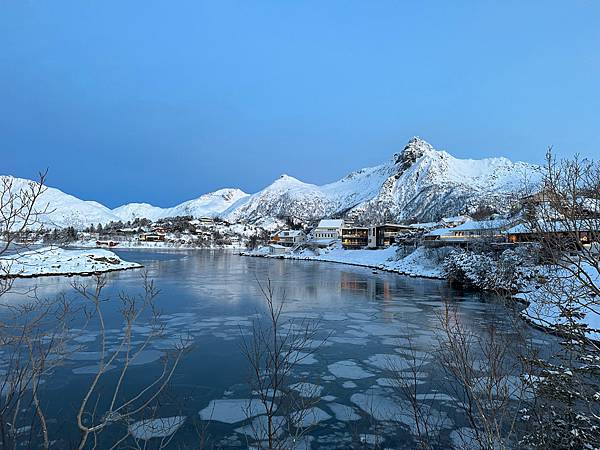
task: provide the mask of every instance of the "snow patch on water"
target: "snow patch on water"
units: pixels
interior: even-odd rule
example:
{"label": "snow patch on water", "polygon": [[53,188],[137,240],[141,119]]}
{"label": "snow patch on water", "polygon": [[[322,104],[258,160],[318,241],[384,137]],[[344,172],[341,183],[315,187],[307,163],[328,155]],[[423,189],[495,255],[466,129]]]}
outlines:
{"label": "snow patch on water", "polygon": [[233,424],[258,415],[265,414],[266,410],[263,404],[259,401],[255,399],[218,399],[210,401],[207,407],[199,411],[200,418],[203,420],[210,420]]}
{"label": "snow patch on water", "polygon": [[373,376],[372,373],[365,370],[355,362],[350,360],[344,360],[346,361],[341,361],[328,365],[328,369],[331,373],[337,377],[341,378],[354,379],[360,379],[367,378]]}
{"label": "snow patch on water", "polygon": [[142,420],[134,423],[129,426],[129,430],[132,436],[136,439],[147,440],[158,437],[163,438],[171,435],[177,431],[186,420],[186,416],[175,416],[163,418]]}

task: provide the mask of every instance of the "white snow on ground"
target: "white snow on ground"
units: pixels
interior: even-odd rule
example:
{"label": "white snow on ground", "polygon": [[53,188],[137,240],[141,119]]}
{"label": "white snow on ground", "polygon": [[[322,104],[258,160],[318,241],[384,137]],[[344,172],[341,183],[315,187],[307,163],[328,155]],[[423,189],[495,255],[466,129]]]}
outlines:
{"label": "white snow on ground", "polygon": [[[560,316],[560,312],[556,304],[557,298],[553,295],[549,296],[544,285],[532,290],[533,291],[518,294],[514,297],[527,301],[528,307],[521,313],[526,319],[536,324],[546,328],[550,328],[559,323],[564,323],[565,318]],[[600,340],[600,316],[594,304],[590,304],[590,308],[586,306],[584,296],[576,294],[582,293],[582,288],[577,279],[569,275],[563,270],[556,275],[561,276],[561,283],[565,283],[558,290],[564,298],[564,293],[571,292],[582,304],[578,311],[586,315],[581,321],[590,328],[588,336],[593,339]],[[596,286],[600,286],[600,273],[594,268],[588,265],[583,265],[583,269],[589,278]],[[565,297],[563,301],[568,301]]]}
{"label": "white snow on ground", "polygon": [[146,440],[159,437],[163,438],[171,435],[177,431],[185,421],[185,416],[174,416],[170,417],[144,420],[133,423],[129,428],[131,435],[136,439]]}
{"label": "white snow on ground", "polygon": [[139,263],[124,261],[111,251],[100,249],[72,250],[55,247],[45,247],[39,249],[6,256],[0,258],[0,276],[19,277],[29,277],[49,275],[84,275],[94,273],[129,269],[142,267]]}
{"label": "white snow on ground", "polygon": [[397,256],[398,247],[392,246],[385,249],[344,250],[339,244],[333,247],[320,250],[318,254],[308,249],[281,255],[269,255],[259,251],[245,253],[243,254],[254,256],[271,257],[302,260],[309,260],[340,263],[374,268],[412,276],[443,279],[441,263],[432,259],[425,248],[419,247],[412,253],[404,257]]}

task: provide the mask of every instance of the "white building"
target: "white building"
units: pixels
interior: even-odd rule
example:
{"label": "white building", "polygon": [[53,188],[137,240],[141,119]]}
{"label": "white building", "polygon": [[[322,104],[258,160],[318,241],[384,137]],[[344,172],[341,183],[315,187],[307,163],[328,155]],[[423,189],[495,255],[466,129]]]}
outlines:
{"label": "white building", "polygon": [[343,219],[324,219],[319,222],[317,227],[313,231],[313,235],[314,239],[321,240],[331,240],[340,239],[343,226],[344,228],[345,222]]}
{"label": "white building", "polygon": [[278,255],[287,253],[290,250],[289,247],[284,246],[279,244],[269,244],[268,246],[268,250],[269,254]]}
{"label": "white building", "polygon": [[301,230],[280,230],[271,236],[271,242],[282,245],[292,247],[305,241],[306,237],[305,233]]}
{"label": "white building", "polygon": [[440,228],[429,233],[424,237],[427,239],[440,240],[451,243],[455,242],[459,243],[475,239],[487,238],[492,239],[499,239],[504,238],[504,232],[514,224],[514,220],[502,219],[489,220],[479,221],[469,220],[462,224],[452,228]]}

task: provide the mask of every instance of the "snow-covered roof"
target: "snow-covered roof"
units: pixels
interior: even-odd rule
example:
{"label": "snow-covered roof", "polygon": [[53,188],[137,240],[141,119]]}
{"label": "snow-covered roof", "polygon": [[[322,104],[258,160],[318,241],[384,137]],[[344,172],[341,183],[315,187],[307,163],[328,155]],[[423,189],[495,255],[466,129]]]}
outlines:
{"label": "snow-covered roof", "polygon": [[341,228],[344,224],[344,220],[342,219],[324,219],[319,222],[317,228]]}
{"label": "snow-covered roof", "polygon": [[532,231],[530,224],[522,223],[516,225],[508,229],[505,233],[510,234],[524,234],[542,232],[550,233],[554,232],[589,231],[599,231],[594,229],[594,224],[584,220],[577,220],[572,223],[559,221],[547,222],[540,221],[538,224],[538,229]]}
{"label": "snow-covered roof", "polygon": [[451,235],[452,231],[456,229],[454,228],[441,228],[433,230],[431,232],[427,233],[427,236],[442,236]]}
{"label": "snow-covered roof", "polygon": [[302,235],[305,233],[301,230],[280,230],[280,231],[276,233],[276,234],[288,237],[297,237]]}
{"label": "snow-covered roof", "polygon": [[270,247],[278,249],[287,249],[288,247],[278,244],[269,244],[269,248]]}
{"label": "snow-covered roof", "polygon": [[427,229],[434,228],[440,226],[440,222],[425,222],[421,223],[413,223],[407,226],[411,227],[409,228],[422,229]]}
{"label": "snow-covered roof", "polygon": [[456,227],[452,228],[452,231],[465,231],[482,230],[486,230],[499,229],[507,227],[511,225],[511,221],[507,219],[496,219],[490,220],[478,221],[470,220]]}
{"label": "snow-covered roof", "polygon": [[441,221],[445,223],[465,222],[472,219],[469,216],[465,215],[457,215],[459,216],[454,216],[442,218]]}

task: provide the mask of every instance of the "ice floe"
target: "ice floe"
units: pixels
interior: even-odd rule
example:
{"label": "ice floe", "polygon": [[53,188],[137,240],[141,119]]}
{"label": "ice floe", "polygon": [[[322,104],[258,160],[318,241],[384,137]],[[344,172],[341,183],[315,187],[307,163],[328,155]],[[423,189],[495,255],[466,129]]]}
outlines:
{"label": "ice floe", "polygon": [[304,382],[299,382],[290,386],[290,390],[291,389],[298,392],[300,396],[306,398],[310,398],[319,397],[323,391],[323,387],[312,383]]}
{"label": "ice floe", "polygon": [[329,403],[327,406],[334,414],[337,420],[344,421],[342,422],[360,420],[360,416],[356,412],[354,408],[350,406],[338,403]]}
{"label": "ice floe", "polygon": [[[268,416],[264,415],[256,417],[247,425],[235,429],[236,432],[250,437],[255,440],[260,441],[267,440],[269,437]],[[282,435],[285,431],[284,427],[286,422],[284,417],[278,416],[274,416],[272,419],[272,434],[277,437]]]}
{"label": "ice floe", "polygon": [[350,360],[343,361],[339,361],[335,363],[328,365],[328,369],[331,373],[337,377],[341,378],[352,379],[359,379],[368,378],[374,375],[370,372],[365,370],[355,362]]}
{"label": "ice floe", "polygon": [[305,409],[295,412],[291,414],[291,419],[295,426],[299,427],[304,428],[316,425],[320,422],[325,421],[331,419],[331,416],[321,409],[317,407],[313,407],[311,408]]}
{"label": "ice floe", "polygon": [[365,362],[366,363],[373,366],[383,370],[393,370],[391,371],[404,370],[413,367],[413,362],[408,360],[400,355],[394,354],[374,354],[368,358]]}
{"label": "ice floe", "polygon": [[218,399],[210,401],[207,407],[199,411],[200,418],[203,420],[210,420],[233,424],[247,419],[256,416],[266,413],[266,409],[260,401],[255,399]]}
{"label": "ice floe", "polygon": [[131,434],[135,439],[146,440],[153,438],[163,438],[171,435],[177,431],[186,420],[186,416],[175,416],[171,417],[154,419],[148,419],[136,422],[129,426],[129,430]]}

